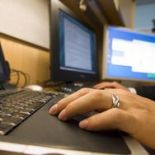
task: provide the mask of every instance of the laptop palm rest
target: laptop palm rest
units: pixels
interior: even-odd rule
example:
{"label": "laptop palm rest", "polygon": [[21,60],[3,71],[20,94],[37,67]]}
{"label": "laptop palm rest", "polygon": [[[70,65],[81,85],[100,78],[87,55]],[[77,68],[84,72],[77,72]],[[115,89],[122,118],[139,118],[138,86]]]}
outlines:
{"label": "laptop palm rest", "polygon": [[91,132],[80,129],[76,121],[63,122],[57,119],[57,117],[51,116],[48,113],[48,108],[50,107],[51,103],[49,103],[42,108],[37,112],[33,114],[33,115],[20,125],[7,135],[5,136],[0,136],[1,141],[12,142],[23,144],[35,145],[42,146],[66,149],[83,151],[94,152],[104,153],[121,154],[129,154],[131,153],[129,149],[121,135],[117,131],[101,132]]}

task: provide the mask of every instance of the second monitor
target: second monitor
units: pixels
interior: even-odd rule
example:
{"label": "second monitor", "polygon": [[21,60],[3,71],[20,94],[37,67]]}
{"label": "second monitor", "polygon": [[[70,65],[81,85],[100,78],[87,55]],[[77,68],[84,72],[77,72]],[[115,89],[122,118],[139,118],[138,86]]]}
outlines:
{"label": "second monitor", "polygon": [[144,33],[125,28],[110,26],[105,28],[106,35],[105,36],[104,58],[103,59],[103,70],[102,77],[103,79],[122,80],[143,81],[151,82],[155,82],[155,67],[154,63],[155,55],[155,35],[153,34]]}

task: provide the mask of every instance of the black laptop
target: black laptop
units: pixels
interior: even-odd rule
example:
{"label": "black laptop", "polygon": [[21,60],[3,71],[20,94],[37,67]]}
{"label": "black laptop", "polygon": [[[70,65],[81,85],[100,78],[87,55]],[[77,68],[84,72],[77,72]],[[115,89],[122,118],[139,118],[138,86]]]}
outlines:
{"label": "black laptop", "polygon": [[[0,150],[3,150],[2,144],[17,144],[30,146],[36,146],[67,150],[98,153],[115,154],[131,154],[131,152],[123,138],[121,134],[117,131],[98,132],[98,133],[86,131],[79,128],[78,125],[78,121],[73,119],[67,122],[63,122],[57,119],[57,117],[51,116],[48,113],[48,109],[57,101],[63,96],[57,95],[44,92],[33,92],[25,90],[8,89],[4,89],[3,86],[4,83],[8,82],[9,78],[9,74],[5,59],[3,53],[1,46],[0,48],[0,80],[1,84],[0,99]],[[18,97],[17,92],[20,92]],[[35,101],[32,100],[36,97]],[[14,107],[16,109],[10,109]],[[6,128],[9,126],[11,128]]]}

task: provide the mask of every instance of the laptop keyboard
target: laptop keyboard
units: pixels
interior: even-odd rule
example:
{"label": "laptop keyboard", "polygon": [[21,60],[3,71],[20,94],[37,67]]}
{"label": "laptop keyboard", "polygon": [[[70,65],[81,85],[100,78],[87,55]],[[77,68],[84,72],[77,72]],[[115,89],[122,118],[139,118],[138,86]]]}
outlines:
{"label": "laptop keyboard", "polygon": [[26,119],[48,102],[49,100],[53,99],[57,96],[56,94],[34,91],[26,89],[22,89],[24,90],[16,90],[0,91],[0,135],[5,135],[14,128]]}
{"label": "laptop keyboard", "polygon": [[73,93],[78,90],[85,87],[92,88],[93,88],[94,85],[98,83],[97,81],[93,81],[91,82],[77,82],[65,83],[61,85],[60,86],[55,88],[56,91],[64,93],[69,94]]}

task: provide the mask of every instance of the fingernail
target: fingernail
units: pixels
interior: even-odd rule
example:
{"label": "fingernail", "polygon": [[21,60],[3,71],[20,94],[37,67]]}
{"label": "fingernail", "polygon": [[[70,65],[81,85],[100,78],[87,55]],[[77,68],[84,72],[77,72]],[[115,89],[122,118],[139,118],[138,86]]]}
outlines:
{"label": "fingernail", "polygon": [[58,118],[61,120],[65,120],[63,121],[67,120],[66,114],[66,110],[65,109],[59,114]]}
{"label": "fingernail", "polygon": [[79,123],[80,128],[84,128],[83,129],[87,128],[88,124],[88,120],[84,120]]}
{"label": "fingernail", "polygon": [[57,104],[54,105],[54,106],[50,108],[49,113],[53,115],[55,115],[57,112]]}

